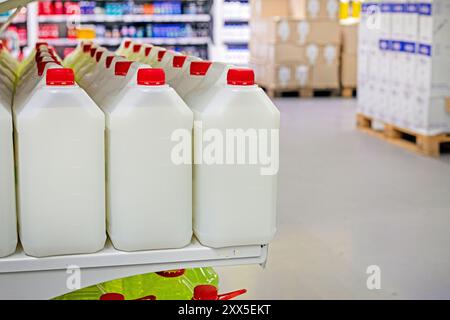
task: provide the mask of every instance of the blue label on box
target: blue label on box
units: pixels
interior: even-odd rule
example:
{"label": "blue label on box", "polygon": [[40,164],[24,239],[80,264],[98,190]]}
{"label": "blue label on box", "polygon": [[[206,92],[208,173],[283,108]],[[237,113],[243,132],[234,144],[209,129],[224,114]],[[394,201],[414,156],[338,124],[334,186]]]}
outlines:
{"label": "blue label on box", "polygon": [[420,4],[418,4],[418,10],[420,15],[432,15],[432,4],[422,3]]}
{"label": "blue label on box", "polygon": [[397,3],[393,4],[391,4],[391,12],[398,13],[406,12],[405,4]]}
{"label": "blue label on box", "polygon": [[402,49],[401,51],[408,53],[415,53],[416,51],[416,43],[414,42],[402,42]]}
{"label": "blue label on box", "polygon": [[362,5],[362,9],[361,9],[363,13],[367,13],[372,12],[379,9],[379,5],[375,3],[363,3]]}
{"label": "blue label on box", "polygon": [[406,7],[406,12],[409,13],[418,13],[418,9],[419,5],[417,4],[407,4]]}
{"label": "blue label on box", "polygon": [[394,51],[402,51],[403,46],[403,42],[401,41],[392,41],[391,44],[391,50]]}
{"label": "blue label on box", "polygon": [[418,52],[420,55],[431,56],[432,52],[432,48],[431,45],[421,44],[419,44],[418,47]]}
{"label": "blue label on box", "polygon": [[383,51],[387,51],[391,50],[392,45],[392,41],[383,39],[380,39],[379,42],[379,49]]}
{"label": "blue label on box", "polygon": [[382,3],[381,6],[381,12],[385,13],[389,13],[393,11],[393,5],[391,4],[386,3]]}

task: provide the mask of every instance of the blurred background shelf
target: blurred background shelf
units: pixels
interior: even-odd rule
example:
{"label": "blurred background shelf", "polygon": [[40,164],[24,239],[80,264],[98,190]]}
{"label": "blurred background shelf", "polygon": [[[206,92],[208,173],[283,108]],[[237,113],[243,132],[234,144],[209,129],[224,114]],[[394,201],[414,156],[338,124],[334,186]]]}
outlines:
{"label": "blurred background shelf", "polygon": [[69,21],[90,22],[207,22],[211,21],[211,16],[207,14],[170,14],[162,15],[164,14],[149,15],[141,14],[119,15],[107,15],[103,14],[95,15],[88,14],[86,15],[40,15],[37,20],[42,23],[60,23]]}
{"label": "blurred background shelf", "polygon": [[[143,43],[149,43],[157,45],[206,45],[211,40],[206,37],[193,37],[191,38],[134,38],[135,41]],[[56,39],[43,39],[51,45],[56,46],[75,46],[81,41],[93,41],[99,45],[106,46],[118,46],[121,42],[121,38],[105,38],[83,39],[58,38]]]}

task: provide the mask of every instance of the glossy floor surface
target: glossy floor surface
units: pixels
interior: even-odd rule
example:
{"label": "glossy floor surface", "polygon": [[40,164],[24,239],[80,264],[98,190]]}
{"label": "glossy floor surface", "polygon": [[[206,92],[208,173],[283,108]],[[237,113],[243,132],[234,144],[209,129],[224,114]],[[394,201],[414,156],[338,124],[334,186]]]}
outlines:
{"label": "glossy floor surface", "polygon": [[[265,270],[258,266],[245,266],[217,268],[221,279],[221,293],[242,288],[248,289],[247,299],[379,299],[450,298],[450,155],[437,160],[417,155],[355,130],[355,101],[329,98],[302,100],[293,97],[275,100],[282,114],[278,214],[278,233],[270,247],[268,263]],[[367,281],[373,287],[379,274],[381,289],[368,290]],[[375,266],[375,273],[367,274],[368,266]]]}

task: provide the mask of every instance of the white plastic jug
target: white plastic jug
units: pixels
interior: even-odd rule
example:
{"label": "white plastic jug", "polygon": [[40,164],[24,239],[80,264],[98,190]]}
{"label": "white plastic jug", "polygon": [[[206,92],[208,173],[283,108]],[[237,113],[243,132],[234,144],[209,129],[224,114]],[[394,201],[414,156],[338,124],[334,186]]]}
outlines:
{"label": "white plastic jug", "polygon": [[123,39],[119,47],[116,51],[116,54],[119,55],[125,55],[127,49],[128,50],[132,44],[132,40],[128,39]]}
{"label": "white plastic jug", "polygon": [[182,80],[178,84],[174,84],[174,87],[177,92],[183,99],[190,91],[194,89],[204,80],[209,68],[211,65],[211,61],[192,61],[190,64],[189,74]]}
{"label": "white plastic jug", "polygon": [[165,69],[173,63],[173,57],[176,56],[180,55],[181,54],[177,52],[172,50],[167,50],[162,53],[161,54],[161,58],[156,62],[154,67],[157,68],[161,68],[165,71],[168,69]]}
{"label": "white plastic jug", "polygon": [[206,74],[203,78],[199,85],[192,89],[190,92],[185,95],[184,99],[188,106],[192,104],[203,104],[209,102],[212,97],[215,93],[217,91],[227,84],[227,79],[228,71],[234,66],[219,62],[213,62],[209,68]]}
{"label": "white plastic jug", "polygon": [[11,254],[15,251],[17,244],[17,227],[16,208],[15,191],[14,168],[13,135],[12,116],[11,117],[10,100],[6,100],[0,94],[0,258]]}
{"label": "white plastic jug", "polygon": [[104,88],[92,96],[98,105],[103,105],[103,100],[113,96],[117,93],[117,91],[126,86],[127,83],[134,81],[135,74],[137,69],[147,67],[148,69],[148,66],[142,63],[123,60],[124,61],[117,61],[114,66],[114,75],[106,79],[103,84]]}
{"label": "white plastic jug", "polygon": [[91,58],[85,65],[81,67],[76,75],[76,81],[81,84],[85,75],[90,72],[97,66],[100,59],[105,52],[107,52],[107,50],[108,49],[99,47],[94,52],[93,56],[91,56]]}
{"label": "white plastic jug", "polygon": [[[208,101],[201,105],[191,106],[195,118],[194,131],[194,157],[195,161],[193,181],[194,207],[194,232],[199,241],[206,246],[215,247],[266,244],[273,238],[276,228],[276,214],[278,155],[278,133],[280,118],[280,113],[263,91],[255,85],[253,71],[248,69],[231,69],[228,73],[228,84],[224,86]],[[216,149],[217,158],[211,158],[211,145],[203,149],[201,136],[209,135],[210,144],[214,135],[216,142],[221,136],[223,140],[223,154]],[[271,155],[274,166],[273,170],[267,169],[268,163],[260,163],[261,144],[265,142],[268,151],[273,149]],[[235,147],[239,139],[245,143],[243,148]],[[256,161],[250,162],[251,157],[256,157]]]}
{"label": "white plastic jug", "polygon": [[154,46],[150,47],[146,47],[144,50],[144,55],[145,57],[142,61],[141,59],[142,63],[143,63],[153,67],[158,60],[158,58],[164,54],[159,52],[164,51],[166,51],[166,49],[158,46]]}
{"label": "white plastic jug", "polygon": [[126,84],[120,91],[104,100],[102,108],[106,115],[107,129],[107,153],[108,165],[107,169],[108,193],[107,197],[108,209],[108,232],[113,244],[117,249],[127,251],[157,249],[180,248],[190,243],[192,235],[192,166],[188,164],[177,164],[172,161],[171,154],[176,143],[171,141],[171,136],[176,129],[191,133],[193,125],[193,114],[172,88],[165,84],[163,69],[151,69],[147,67],[136,69],[132,82]]}
{"label": "white plastic jug", "polygon": [[105,223],[105,171],[104,140],[105,118],[101,111],[82,89],[75,84],[73,70],[58,68],[45,70],[46,85],[37,89],[23,105],[14,109],[14,114],[18,201],[19,207],[19,229],[22,245],[26,254],[39,257],[56,255],[90,253],[102,249],[106,240]]}
{"label": "white plastic jug", "polygon": [[115,57],[105,59],[105,65],[106,69],[103,69],[93,81],[89,84],[85,84],[84,88],[92,99],[97,103],[104,95],[104,92],[109,90],[108,83],[114,78],[115,74],[115,66],[116,62],[121,61],[126,61],[126,58],[119,56],[113,56]]}
{"label": "white plastic jug", "polygon": [[89,93],[88,89],[94,81],[104,73],[106,72],[110,65],[116,54],[109,51],[103,52],[96,52],[96,58],[97,62],[93,69],[86,73],[80,80],[79,84]]}
{"label": "white plastic jug", "polygon": [[65,66],[72,67],[79,58],[86,52],[90,50],[93,45],[92,42],[86,41],[81,41],[75,49],[74,51],[73,51],[64,58],[63,63]]}
{"label": "white plastic jug", "polygon": [[169,83],[181,72],[182,72],[184,64],[186,63],[187,57],[188,56],[182,55],[177,55],[179,56],[174,56],[171,63],[166,66],[165,72],[166,78],[166,82]]}
{"label": "white plastic jug", "polygon": [[127,54],[127,58],[130,60],[135,61],[139,61],[140,57],[141,59],[141,54],[142,44],[137,43],[132,45],[132,50],[128,56]]}

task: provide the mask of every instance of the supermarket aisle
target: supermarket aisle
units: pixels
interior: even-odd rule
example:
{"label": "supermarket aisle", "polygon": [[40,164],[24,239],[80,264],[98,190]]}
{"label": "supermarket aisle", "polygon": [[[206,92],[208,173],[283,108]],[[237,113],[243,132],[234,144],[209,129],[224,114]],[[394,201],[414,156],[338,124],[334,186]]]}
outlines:
{"label": "supermarket aisle", "polygon": [[[355,101],[335,99],[317,99],[311,100],[283,99],[276,102],[282,113],[281,152],[281,166],[279,182],[278,234],[270,248],[268,265],[266,271],[257,266],[218,268],[222,292],[246,287],[250,292],[243,298],[254,299],[282,298],[286,299],[365,298],[448,298],[450,294],[450,255],[448,251],[450,240],[450,156],[437,160],[421,157],[354,130]],[[366,287],[366,268],[370,265],[378,265],[381,269],[381,290],[369,291]]]}

